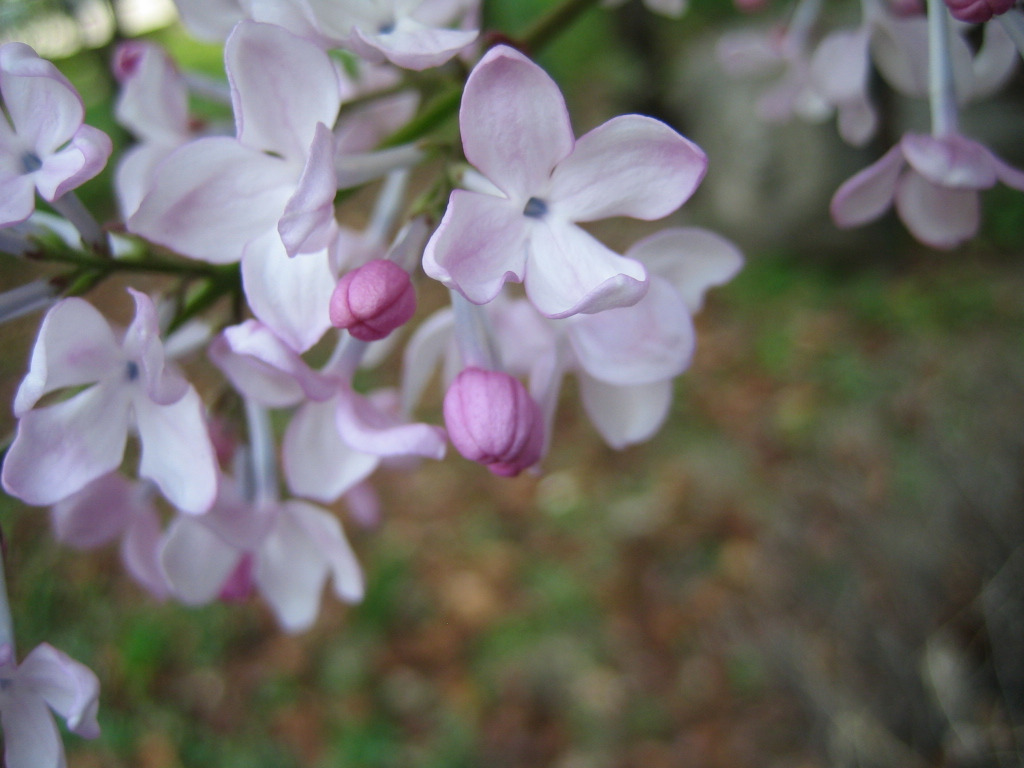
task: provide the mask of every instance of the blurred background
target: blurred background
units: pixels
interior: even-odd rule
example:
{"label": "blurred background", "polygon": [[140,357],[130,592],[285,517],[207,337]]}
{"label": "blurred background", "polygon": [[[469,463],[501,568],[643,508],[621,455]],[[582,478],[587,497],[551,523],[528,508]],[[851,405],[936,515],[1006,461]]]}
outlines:
{"label": "blurred background", "polygon": [[[983,232],[968,246],[940,253],[916,244],[891,214],[870,227],[841,233],[828,220],[828,201],[840,182],[881,155],[904,128],[924,129],[927,110],[889,101],[881,138],[861,151],[842,145],[832,123],[766,126],[754,117],[753,103],[768,81],[730,79],[715,62],[714,45],[725,30],[767,25],[785,15],[779,2],[760,15],[739,15],[726,0],[695,0],[684,19],[667,21],[632,1],[617,10],[594,10],[539,58],[568,95],[577,135],[615,114],[637,111],[665,119],[708,151],[709,176],[692,201],[666,223],[709,226],[742,245],[749,261],[738,279],[712,293],[698,321],[699,347],[692,369],[679,381],[672,417],[654,440],[618,453],[604,446],[568,388],[544,473],[505,481],[459,459],[375,474],[385,514],[375,530],[346,526],[367,575],[368,596],[350,609],[326,596],[317,627],[298,637],[284,635],[260,601],[193,609],[154,602],[124,576],[115,551],[78,554],[52,542],[46,513],[2,500],[10,588],[20,649],[48,641],[92,667],[102,681],[99,741],[65,737],[71,768],[311,767],[522,768],[818,767],[883,768],[1016,766],[1024,762],[1024,196],[1000,187],[983,195]],[[112,122],[109,58],[116,37],[146,33],[168,46],[185,68],[223,76],[218,47],[193,42],[174,22],[173,5],[162,0],[98,1],[1,0],[0,37],[28,41],[69,75],[87,102],[89,120],[126,147],[130,138]],[[964,118],[1004,159],[1024,167],[1024,76],[1018,72],[1002,95]],[[38,316],[0,326],[0,395],[9,399],[25,370]],[[553,3],[540,0],[486,0],[488,27],[515,35]],[[612,247],[624,248],[655,227],[618,221],[595,232]],[[128,312],[123,288],[110,284],[89,297],[115,318]],[[113,218],[108,172],[82,190],[90,205]],[[1,283],[15,286],[37,273],[5,258]],[[826,9],[855,24],[857,4],[834,1]]]}

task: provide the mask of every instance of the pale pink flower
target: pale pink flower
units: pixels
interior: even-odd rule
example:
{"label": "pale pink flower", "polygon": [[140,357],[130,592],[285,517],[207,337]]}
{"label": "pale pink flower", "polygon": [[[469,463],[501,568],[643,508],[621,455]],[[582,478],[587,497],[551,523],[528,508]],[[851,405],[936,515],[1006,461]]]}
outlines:
{"label": "pale pink flower", "polygon": [[96,175],[103,169],[112,151],[111,141],[105,133],[83,123],[84,109],[80,96],[68,80],[49,62],[42,59],[26,44],[13,42],[0,45],[0,94],[3,100],[3,111],[0,115],[0,228],[26,220],[35,209],[35,192],[51,203]]}
{"label": "pale pink flower", "polygon": [[616,117],[575,140],[563,97],[554,81],[537,65],[507,45],[492,48],[472,71],[465,87],[460,113],[462,139],[466,157],[499,194],[454,190],[441,224],[428,243],[422,262],[426,273],[479,305],[493,300],[507,280],[524,282],[527,295],[545,316],[561,317],[635,303],[646,291],[646,275],[640,263],[617,255],[576,225],[616,215],[651,220],[668,215],[685,202],[700,183],[706,168],[706,157],[698,147],[661,122],[638,114]]}
{"label": "pale pink flower", "polygon": [[[99,311],[80,298],[66,298],[49,310],[42,323],[27,374],[15,398],[14,411],[19,420],[17,433],[3,464],[2,479],[4,490],[32,505],[50,505],[70,496],[96,479],[116,469],[122,461],[128,434],[134,424],[141,444],[140,475],[153,481],[172,504],[189,513],[202,513],[212,504],[216,490],[216,467],[201,402],[194,388],[173,368],[166,364],[154,306],[149,297],[130,288],[137,314],[120,342]],[[91,385],[62,402],[35,408],[40,399],[49,392]]]}
{"label": "pale pink flower", "polygon": [[984,146],[961,135],[935,136],[909,133],[875,163],[844,182],[834,195],[831,205],[832,218],[841,227],[858,226],[878,218],[895,203],[897,214],[914,236],[923,243],[938,248],[952,248],[975,236],[980,223],[979,191],[993,187],[999,181],[1013,188],[1024,191],[1024,173],[1006,164]]}
{"label": "pale pink flower", "polygon": [[13,648],[10,644],[0,645],[0,718],[4,739],[4,760],[7,768],[65,768],[65,757],[62,741],[50,710],[66,720],[69,730],[90,740],[99,736],[99,728],[96,718],[99,693],[99,681],[91,670],[45,642],[35,648],[19,665],[15,663]]}

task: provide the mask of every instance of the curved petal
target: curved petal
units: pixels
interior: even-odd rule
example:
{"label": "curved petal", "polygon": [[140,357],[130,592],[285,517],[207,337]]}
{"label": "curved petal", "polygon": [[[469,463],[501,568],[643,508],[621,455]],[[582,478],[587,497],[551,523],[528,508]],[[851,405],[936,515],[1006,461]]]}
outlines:
{"label": "curved petal", "polygon": [[291,516],[305,531],[309,538],[317,547],[327,563],[333,578],[333,587],[336,595],[342,600],[352,603],[362,600],[364,593],[364,582],[361,568],[337,518],[318,507],[299,501],[290,501],[284,505]]}
{"label": "curved petal", "polygon": [[176,149],[178,145],[158,143],[144,143],[135,146],[122,154],[115,172],[114,182],[118,203],[125,219],[131,217],[138,209],[155,177],[158,166],[168,155]]}
{"label": "curved petal", "polygon": [[135,304],[135,316],[125,335],[123,346],[125,354],[138,363],[148,397],[156,404],[167,405],[177,402],[185,393],[188,388],[187,382],[173,370],[166,367],[163,344],[160,338],[159,322],[155,305],[149,296],[132,288],[127,288]]}
{"label": "curved petal", "polygon": [[128,525],[138,509],[140,501],[134,490],[134,485],[118,473],[111,473],[94,481],[78,492],[51,507],[51,522],[55,537],[61,543],[82,550],[96,548],[117,538]]}
{"label": "curved petal", "polygon": [[14,401],[14,414],[20,416],[30,409],[47,393],[66,387],[73,387],[98,381],[108,375],[112,369],[122,363],[121,350],[106,319],[90,304],[83,299],[72,297],[60,301],[49,310],[43,320],[32,354],[28,373],[21,384]]}
{"label": "curved petal", "polygon": [[136,397],[133,404],[142,448],[139,474],[155,482],[165,497],[178,508],[189,514],[200,514],[207,511],[213,503],[217,493],[217,467],[214,452],[204,419],[202,403],[194,389],[189,387],[184,396],[172,405],[159,405],[144,397]]}
{"label": "curved petal", "polygon": [[48,644],[44,643],[36,647],[23,661],[17,671],[17,685],[32,688],[59,715],[65,719],[70,730],[86,738],[96,738],[100,732],[96,718],[99,693],[99,680],[91,670]]}
{"label": "curved petal", "polygon": [[901,138],[900,147],[906,160],[915,171],[936,185],[956,189],[988,189],[996,184],[996,175],[990,159],[991,155],[985,147],[960,135],[950,135],[939,137],[923,134],[906,134]]}
{"label": "curved petal", "polygon": [[312,370],[295,351],[285,344],[268,328],[258,321],[248,320],[241,324],[227,328],[211,345],[209,351],[210,357],[221,369],[239,391],[263,405],[274,408],[296,405],[305,397],[323,401],[337,392],[337,384]]}
{"label": "curved petal", "polygon": [[353,392],[342,393],[337,400],[336,420],[337,430],[344,442],[357,451],[380,456],[421,456],[441,460],[445,455],[447,440],[443,429],[425,423],[406,423],[385,412],[369,399]]}
{"label": "curved petal", "polygon": [[989,152],[989,161],[994,169],[997,176],[1002,183],[1014,189],[1024,191],[1024,172],[1006,163],[995,155]]}
{"label": "curved petal", "polygon": [[372,62],[384,59],[402,68],[418,71],[442,65],[476,40],[478,33],[473,31],[431,28],[408,17],[398,19],[393,31],[385,34],[368,34],[358,27],[353,30],[353,36],[349,41],[349,48]]}
{"label": "curved petal", "polygon": [[2,478],[4,490],[29,504],[42,506],[53,504],[80,490],[93,480],[117,468],[123,457],[128,428],[129,403],[127,394],[119,382],[105,382],[96,385],[63,402],[27,412],[20,418],[17,434],[3,463]]}
{"label": "curved petal", "polygon": [[224,40],[236,23],[246,16],[239,0],[174,0],[183,22],[192,34],[205,41],[219,43]]}
{"label": "curved petal", "polygon": [[573,225],[551,220],[535,222],[530,233],[528,262],[524,281],[527,295],[536,308],[546,316],[554,318],[565,317],[579,313],[593,313],[612,308],[634,304],[642,297],[647,289],[647,273],[640,263],[614,253],[583,230]]}
{"label": "curved petal", "polygon": [[668,228],[635,243],[624,256],[643,262],[651,275],[658,275],[668,280],[683,299],[691,314],[696,314],[702,307],[704,294],[707,289],[724,284],[733,278],[743,266],[744,261],[742,253],[734,243],[712,231],[700,228]]}
{"label": "curved petal", "polygon": [[96,176],[105,166],[112,152],[112,142],[107,134],[89,125],[82,125],[75,134],[70,144],[60,151],[43,159],[42,167],[31,176],[43,199],[51,202]]}
{"label": "curved petal", "polygon": [[312,626],[318,614],[323,586],[329,574],[329,566],[316,543],[299,523],[286,504],[273,530],[256,554],[254,578],[263,596],[276,615],[283,629],[288,632],[301,632]]}
{"label": "curved petal", "polygon": [[241,551],[225,542],[197,519],[179,516],[170,525],[165,536],[160,554],[161,567],[174,594],[186,605],[199,605],[209,603],[217,597],[223,584],[228,578],[243,555]]}
{"label": "curved petal", "polygon": [[245,294],[254,315],[295,351],[304,352],[314,345],[330,327],[329,304],[336,280],[331,270],[326,250],[290,258],[275,231],[246,246],[244,253],[241,272]]}
{"label": "curved petal", "polygon": [[82,124],[84,117],[84,108],[80,97],[66,77],[51,63],[39,57],[30,46],[13,41],[0,47],[0,83],[5,109],[18,136],[43,159],[68,142]]}
{"label": "curved petal", "polygon": [[1015,44],[1001,23],[984,24],[984,40],[972,62],[972,83],[969,96],[973,101],[993,94],[1004,86],[1016,70],[1019,55]]}
{"label": "curved petal", "polygon": [[277,228],[289,256],[294,256],[298,253],[314,252],[326,248],[337,228],[334,216],[334,200],[337,189],[333,160],[334,156],[334,138],[330,130],[323,123],[318,123],[307,161],[294,193],[288,201]]}
{"label": "curved petal", "polygon": [[928,80],[928,38],[927,19],[923,16],[898,19],[886,14],[878,14],[872,29],[871,48],[872,60],[888,83],[898,92],[908,97],[921,97],[927,94]]}
{"label": "curved petal", "polygon": [[895,194],[898,180],[905,163],[900,146],[896,145],[892,148],[876,162],[856,174],[841,185],[832,198],[830,210],[834,222],[840,227],[854,227],[871,221],[882,215],[891,205]]}
{"label": "curved petal", "polygon": [[304,163],[318,124],[333,125],[341,102],[341,87],[336,68],[327,53],[315,44],[280,27],[245,20],[235,26],[225,45],[225,64],[231,88],[238,140],[248,147],[278,154],[292,162]]}
{"label": "curved petal", "polygon": [[188,107],[188,93],[184,79],[165,50],[157,44],[134,39],[129,50],[120,45],[117,53],[126,52],[133,61],[130,72],[124,79],[115,108],[116,119],[138,138],[146,141],[172,145],[188,138],[190,134]]}
{"label": "curved petal", "polygon": [[223,137],[198,139],[175,150],[158,166],[148,193],[128,222],[129,230],[187,256],[214,263],[230,263],[238,261],[246,244],[267,232],[274,232],[294,188],[297,170],[287,162],[244,146],[234,139]]}
{"label": "curved petal", "polygon": [[577,316],[571,319],[568,336],[580,365],[590,376],[610,384],[623,385],[645,384],[672,378],[682,373],[689,365],[695,348],[695,333],[688,309],[678,292],[663,278],[652,275],[647,293],[633,306],[606,310],[597,314]]}
{"label": "curved petal", "polygon": [[545,189],[552,169],[573,151],[574,138],[565,102],[557,85],[543,70],[522,54],[501,44],[491,49],[474,68],[466,82],[460,112],[460,128],[467,160],[511,198],[521,204],[529,197]]}
{"label": "curved petal", "polygon": [[4,178],[0,177],[0,228],[23,222],[30,217],[35,209],[35,186],[30,175],[15,174]]}
{"label": "curved petal", "polygon": [[610,120],[581,137],[570,155],[555,168],[551,178],[550,201],[552,213],[572,221],[591,221],[612,216],[626,216],[646,220],[659,219],[676,210],[691,196],[705,175],[708,160],[701,149],[660,121],[639,115],[624,115]]}
{"label": "curved petal", "polygon": [[659,429],[667,416],[672,402],[673,382],[669,380],[634,386],[613,386],[584,375],[579,377],[580,395],[585,409],[591,421],[609,446],[617,450],[647,440]]}
{"label": "curved petal", "polygon": [[945,249],[953,248],[971,238],[977,233],[980,221],[980,207],[978,191],[968,189],[952,189],[936,185],[914,172],[908,172],[901,180],[896,193],[896,208],[901,219],[913,235],[921,242],[936,248]]}
{"label": "curved petal", "polygon": [[526,270],[526,241],[529,221],[515,204],[506,199],[456,189],[451,195],[447,209],[441,223],[428,242],[423,257],[423,266],[427,275],[460,292],[473,303],[482,304],[489,302],[497,295],[506,281],[522,281]]}
{"label": "curved petal", "polygon": [[284,435],[282,453],[285,478],[292,493],[326,503],[334,502],[345,492],[369,476],[379,464],[379,457],[353,450],[340,437],[335,421],[336,404],[332,401],[324,403],[307,402],[297,410]]}

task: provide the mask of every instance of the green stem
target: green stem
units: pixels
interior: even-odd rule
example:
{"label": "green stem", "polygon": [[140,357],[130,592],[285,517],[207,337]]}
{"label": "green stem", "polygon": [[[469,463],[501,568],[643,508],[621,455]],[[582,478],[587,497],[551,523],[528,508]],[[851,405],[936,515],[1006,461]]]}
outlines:
{"label": "green stem", "polygon": [[552,9],[547,15],[540,18],[521,36],[520,41],[523,48],[532,53],[537,53],[575,22],[582,13],[597,4],[600,0],[566,0],[562,4]]}

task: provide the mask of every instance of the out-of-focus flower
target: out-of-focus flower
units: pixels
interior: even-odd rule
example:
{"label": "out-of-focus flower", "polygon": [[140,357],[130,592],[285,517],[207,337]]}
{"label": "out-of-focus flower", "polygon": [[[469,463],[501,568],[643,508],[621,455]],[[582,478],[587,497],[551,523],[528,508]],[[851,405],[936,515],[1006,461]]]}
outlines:
{"label": "out-of-focus flower", "polygon": [[987,22],[995,16],[1005,13],[1016,5],[1016,0],[945,0],[946,5],[949,9],[952,16],[960,21],[973,24],[977,24]]}
{"label": "out-of-focus flower", "polygon": [[65,764],[63,744],[50,710],[65,719],[71,731],[86,738],[97,738],[100,732],[96,718],[99,693],[99,681],[91,670],[45,642],[35,648],[18,666],[11,644],[0,645],[0,716],[5,744],[4,755],[6,768],[62,768]]}

